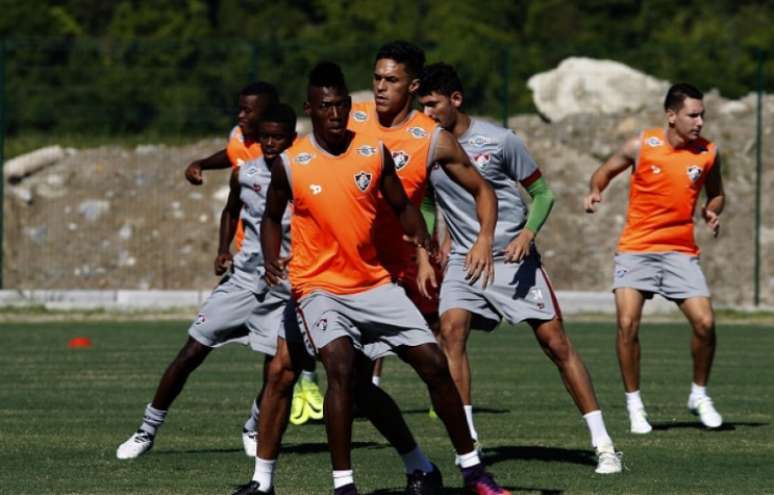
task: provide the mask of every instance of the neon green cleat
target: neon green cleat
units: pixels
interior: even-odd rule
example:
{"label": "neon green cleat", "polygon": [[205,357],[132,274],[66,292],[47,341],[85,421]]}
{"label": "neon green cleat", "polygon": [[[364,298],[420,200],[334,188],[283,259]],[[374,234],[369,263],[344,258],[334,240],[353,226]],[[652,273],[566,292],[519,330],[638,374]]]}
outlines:
{"label": "neon green cleat", "polygon": [[428,411],[428,416],[432,419],[438,419],[438,416],[433,407],[431,405]]}
{"label": "neon green cleat", "polygon": [[293,425],[300,425],[306,423],[310,418],[310,408],[306,407],[305,395],[299,383],[295,383],[294,390],[291,406],[290,421]]}
{"label": "neon green cleat", "polygon": [[309,411],[308,413],[310,418],[314,420],[322,420],[324,413],[323,407],[324,403],[324,399],[316,382],[310,379],[302,378],[300,384],[304,399],[306,403],[306,407]]}

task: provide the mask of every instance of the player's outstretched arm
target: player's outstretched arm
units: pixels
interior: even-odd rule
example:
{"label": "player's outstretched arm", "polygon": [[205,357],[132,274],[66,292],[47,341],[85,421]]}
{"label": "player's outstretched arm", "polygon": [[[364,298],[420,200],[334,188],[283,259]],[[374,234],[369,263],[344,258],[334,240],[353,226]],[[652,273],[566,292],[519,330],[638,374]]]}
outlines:
{"label": "player's outstretched arm", "polygon": [[468,280],[471,284],[483,276],[482,286],[486,288],[494,279],[494,266],[492,248],[495,227],[497,220],[497,199],[493,189],[472,164],[468,156],[451,133],[445,130],[440,132],[438,137],[433,160],[441,165],[448,176],[474,196],[480,229],[476,242],[466,257],[466,267]]}
{"label": "player's outstretched arm", "polygon": [[230,247],[236,232],[238,220],[239,220],[242,204],[240,197],[241,187],[239,180],[239,169],[234,169],[231,175],[229,196],[221,214],[219,233],[219,242],[218,253],[214,262],[214,270],[216,275],[222,275],[229,267],[232,260],[232,256],[230,252]]}
{"label": "player's outstretched arm", "polygon": [[602,199],[602,193],[613,178],[629,167],[635,164],[639,151],[640,141],[640,137],[636,136],[626,141],[623,146],[592,174],[589,186],[589,193],[584,199],[584,208],[587,213],[594,213],[596,210],[596,206]]}
{"label": "player's outstretched arm", "polygon": [[186,179],[193,185],[201,185],[203,182],[202,170],[222,169],[229,168],[231,164],[225,149],[223,149],[203,159],[197,160],[191,163],[186,167],[185,174]]}
{"label": "player's outstretched arm", "polygon": [[715,162],[705,182],[705,191],[707,199],[705,206],[702,209],[702,216],[715,237],[719,234],[720,221],[719,217],[725,206],[725,196],[722,179],[720,156],[717,154],[715,160]]}
{"label": "player's outstretched arm", "polygon": [[292,196],[290,185],[284,166],[280,162],[272,168],[271,182],[267,193],[266,206],[260,229],[262,251],[264,256],[265,278],[270,287],[275,285],[287,276],[285,271],[289,258],[281,258],[282,228],[282,221],[286,207]]}
{"label": "player's outstretched arm", "polygon": [[431,239],[424,220],[419,210],[409,201],[402,184],[396,173],[393,159],[388,148],[383,145],[383,169],[379,186],[384,199],[398,217],[406,241],[422,247],[429,251],[433,251],[431,244]]}
{"label": "player's outstretched arm", "polygon": [[554,203],[554,194],[537,168],[534,173],[521,182],[526,189],[532,200],[525,226],[517,236],[509,244],[505,250],[505,261],[518,263],[528,255],[535,237],[547,219]]}

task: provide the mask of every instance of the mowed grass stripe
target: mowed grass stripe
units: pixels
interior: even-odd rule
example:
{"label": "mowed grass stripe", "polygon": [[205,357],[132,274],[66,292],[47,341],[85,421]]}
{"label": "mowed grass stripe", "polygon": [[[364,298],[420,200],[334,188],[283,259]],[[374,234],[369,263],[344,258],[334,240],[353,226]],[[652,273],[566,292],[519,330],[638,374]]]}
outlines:
{"label": "mowed grass stripe", "polygon": [[[477,427],[492,471],[500,482],[520,493],[774,493],[774,434],[772,427],[774,369],[769,355],[774,347],[774,330],[760,325],[719,326],[719,345],[710,391],[728,426],[722,431],[704,431],[685,406],[690,384],[689,328],[684,324],[644,324],[641,331],[643,396],[656,431],[648,436],[630,435],[614,348],[615,328],[612,323],[568,323],[568,331],[591,372],[610,433],[624,454],[628,469],[622,476],[595,476],[594,461],[585,425],[564,389],[556,369],[543,354],[528,327],[502,328],[491,334],[475,331],[470,340]],[[3,324],[0,364],[0,493],[179,494],[229,493],[234,484],[248,481],[254,465],[241,451],[240,429],[260,384],[261,356],[234,345],[216,350],[193,376],[173,407],[151,453],[132,462],[115,460],[115,448],[134,431],[163,371],[185,340],[188,322]],[[450,493],[459,493],[461,483],[443,425],[427,416],[427,391],[411,370],[393,358],[386,363],[382,386],[394,396],[421,445],[442,470]],[[317,494],[331,491],[329,457],[322,423],[288,428],[277,474],[278,494]],[[353,460],[361,493],[401,493],[405,481],[399,457],[369,423],[359,419],[355,425]],[[91,337],[93,348],[68,350],[67,341],[76,336]]]}

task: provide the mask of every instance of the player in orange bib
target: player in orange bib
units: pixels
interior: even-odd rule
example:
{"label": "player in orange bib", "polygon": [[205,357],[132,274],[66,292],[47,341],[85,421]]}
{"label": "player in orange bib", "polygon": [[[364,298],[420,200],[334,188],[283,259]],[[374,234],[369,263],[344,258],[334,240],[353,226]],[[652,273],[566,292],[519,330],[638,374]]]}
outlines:
{"label": "player in orange bib", "polygon": [[[329,377],[325,401],[325,420],[333,468],[334,494],[356,495],[351,459],[352,409],[355,399],[363,412],[398,451],[403,459],[408,479],[407,493],[443,494],[441,474],[418,447],[394,401],[370,380],[371,360],[392,351],[412,366],[424,381],[461,461],[466,486],[487,486],[499,490],[479,493],[504,493],[484,469],[468,432],[462,405],[442,353],[421,314],[381,264],[372,235],[377,217],[387,213],[400,219],[401,238],[427,251],[431,241],[420,212],[408,199],[395,170],[390,151],[378,138],[348,129],[347,120],[352,103],[339,66],[322,62],[311,71],[305,110],[312,120],[313,133],[295,144],[285,153],[284,168],[273,169],[261,234],[267,282],[275,284],[285,277],[285,267],[293,289],[302,336],[292,331],[298,328],[286,319],[284,339],[279,338],[278,349],[303,342],[309,352],[319,356]],[[274,443],[284,426],[276,413],[274,433],[267,429],[269,401],[274,400],[277,413],[286,410],[287,392],[277,394],[277,383],[269,383],[262,402],[259,445],[255,480],[236,492],[241,495],[271,492],[271,483],[258,472],[265,466],[273,470],[273,458],[263,458],[264,452],[277,456],[264,445],[264,431]],[[280,259],[281,219],[290,200],[294,203],[291,221],[291,259]],[[386,213],[379,211],[380,200],[392,208]],[[285,354],[278,350],[279,360]]]}
{"label": "player in orange bib", "polygon": [[716,346],[714,313],[707,284],[699,264],[699,250],[694,239],[694,214],[700,191],[705,189],[707,200],[700,213],[715,237],[719,231],[719,217],[725,202],[717,145],[700,136],[704,121],[703,94],[690,84],[680,83],[672,86],[667,93],[664,105],[668,126],[664,129],[649,129],[632,138],[591,176],[589,193],[585,199],[586,212],[593,213],[602,198],[601,194],[613,178],[628,168],[632,170],[627,220],[619,242],[615,259],[614,286],[618,327],[616,348],[624,384],[631,433],[644,434],[651,431],[640,392],[640,348],[638,333],[644,301],[656,293],[675,302],[692,326],[693,381],[687,407],[709,428],[720,428],[722,420],[706,390]]}
{"label": "player in orange bib", "polygon": [[[230,132],[226,148],[215,153],[205,158],[194,161],[188,165],[185,171],[185,177],[192,185],[201,185],[203,181],[203,171],[238,167],[244,162],[259,158],[262,154],[258,137],[258,126],[265,108],[270,104],[279,102],[276,87],[266,82],[259,81],[246,86],[240,91],[239,100],[238,123]],[[244,235],[243,226],[239,222],[235,238],[235,247],[239,251]]]}

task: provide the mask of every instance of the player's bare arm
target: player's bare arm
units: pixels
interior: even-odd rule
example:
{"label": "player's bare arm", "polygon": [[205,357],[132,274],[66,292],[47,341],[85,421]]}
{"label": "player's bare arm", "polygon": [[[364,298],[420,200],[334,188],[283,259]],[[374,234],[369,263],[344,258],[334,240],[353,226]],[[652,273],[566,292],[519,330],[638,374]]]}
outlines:
{"label": "player's bare arm", "polygon": [[636,136],[626,141],[622,147],[617,151],[602,165],[592,174],[589,187],[589,193],[584,199],[584,208],[587,213],[594,213],[596,210],[596,205],[602,201],[602,193],[613,178],[631,166],[635,164],[639,151],[640,141],[640,137]]}
{"label": "player's bare arm", "polygon": [[201,185],[203,182],[202,170],[222,169],[229,168],[231,164],[225,149],[223,149],[203,159],[196,160],[188,165],[185,171],[185,178],[193,185]]}
{"label": "player's bare arm", "polygon": [[722,179],[720,155],[718,154],[715,159],[715,163],[710,172],[705,182],[705,192],[707,199],[705,206],[702,209],[702,215],[707,225],[716,238],[719,233],[720,222],[719,217],[723,210],[725,205],[725,196]]}
{"label": "player's bare arm", "polygon": [[292,197],[292,193],[285,169],[280,163],[272,168],[271,182],[267,193],[266,206],[260,229],[262,251],[264,256],[265,280],[271,287],[277,284],[286,277],[286,268],[289,258],[280,258],[282,235],[282,219],[288,203]]}
{"label": "player's bare arm", "polygon": [[472,164],[468,156],[453,135],[447,131],[443,130],[439,134],[433,159],[441,165],[448,176],[475,197],[478,220],[481,228],[476,241],[466,257],[466,267],[469,283],[474,283],[483,276],[482,286],[486,288],[494,279],[494,267],[492,249],[492,244],[497,217],[497,198],[492,188]]}
{"label": "player's bare arm", "polygon": [[230,251],[230,247],[236,232],[237,226],[241,211],[242,203],[240,198],[241,186],[239,182],[239,169],[234,169],[231,175],[229,196],[221,214],[219,233],[219,242],[218,253],[214,262],[214,270],[216,275],[221,275],[227,271],[232,261],[232,256]]}

